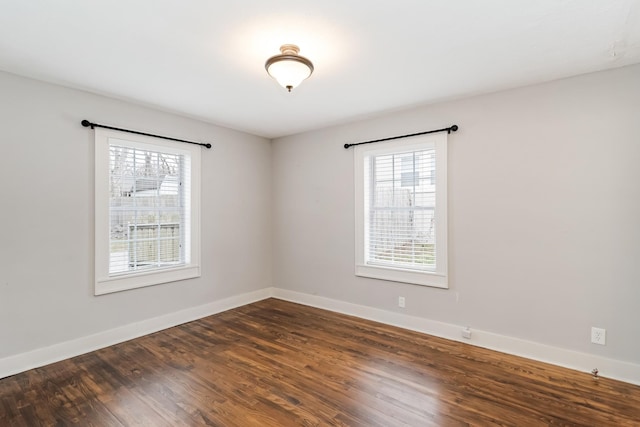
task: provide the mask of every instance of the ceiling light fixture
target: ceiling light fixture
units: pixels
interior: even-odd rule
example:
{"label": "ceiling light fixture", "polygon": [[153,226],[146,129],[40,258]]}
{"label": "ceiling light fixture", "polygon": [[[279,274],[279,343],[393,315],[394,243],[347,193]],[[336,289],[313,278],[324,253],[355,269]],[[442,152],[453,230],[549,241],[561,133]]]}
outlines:
{"label": "ceiling light fixture", "polygon": [[285,44],[280,47],[281,54],[273,56],[266,61],[265,68],[269,75],[274,78],[277,82],[289,91],[289,92],[312,74],[314,67],[310,60],[302,56],[298,55],[299,47],[292,44]]}

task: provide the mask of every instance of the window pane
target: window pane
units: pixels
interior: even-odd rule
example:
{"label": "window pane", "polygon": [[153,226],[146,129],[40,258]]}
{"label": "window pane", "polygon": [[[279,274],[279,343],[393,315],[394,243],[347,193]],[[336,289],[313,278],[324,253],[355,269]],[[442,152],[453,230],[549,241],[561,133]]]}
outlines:
{"label": "window pane", "polygon": [[371,172],[368,186],[370,197],[368,215],[367,264],[387,265],[420,270],[435,270],[436,265],[435,248],[435,188],[432,178],[435,174],[434,149],[413,152],[381,155],[369,157]]}
{"label": "window pane", "polygon": [[115,274],[168,267],[185,263],[183,245],[185,213],[182,181],[184,160],[182,155],[140,149],[118,145],[110,145],[110,202],[109,206],[110,220],[110,251],[109,274]]}

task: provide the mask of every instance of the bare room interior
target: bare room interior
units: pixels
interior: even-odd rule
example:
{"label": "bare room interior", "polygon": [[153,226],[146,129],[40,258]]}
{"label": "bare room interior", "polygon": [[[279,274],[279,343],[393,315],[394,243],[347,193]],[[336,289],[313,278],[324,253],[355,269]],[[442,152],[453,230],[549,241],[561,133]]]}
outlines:
{"label": "bare room interior", "polygon": [[0,426],[322,426],[639,426],[640,415],[640,0],[326,1],[88,1],[2,0],[0,4],[0,145],[3,199],[0,277]]}

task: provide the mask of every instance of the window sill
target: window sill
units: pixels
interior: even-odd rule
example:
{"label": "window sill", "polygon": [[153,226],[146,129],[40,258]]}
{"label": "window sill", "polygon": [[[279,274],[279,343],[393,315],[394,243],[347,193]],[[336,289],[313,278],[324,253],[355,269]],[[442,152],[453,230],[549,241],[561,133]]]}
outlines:
{"label": "window sill", "polygon": [[448,279],[446,275],[433,272],[421,272],[413,270],[407,270],[388,267],[365,265],[356,265],[355,275],[357,276],[404,283],[447,289],[448,287]]}
{"label": "window sill", "polygon": [[100,295],[166,283],[184,280],[201,276],[199,265],[189,265],[183,267],[130,274],[123,276],[117,276],[101,278],[97,279],[95,285],[95,295]]}

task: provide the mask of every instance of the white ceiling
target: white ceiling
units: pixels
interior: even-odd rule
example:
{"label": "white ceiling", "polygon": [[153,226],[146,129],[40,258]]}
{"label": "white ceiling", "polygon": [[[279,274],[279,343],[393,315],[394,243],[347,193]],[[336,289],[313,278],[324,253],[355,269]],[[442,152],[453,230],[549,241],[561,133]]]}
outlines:
{"label": "white ceiling", "polygon": [[[300,0],[235,0],[0,0],[0,69],[18,74],[143,104],[271,138],[345,122],[403,108],[525,85],[640,62],[640,0]],[[286,43],[296,43],[315,66],[314,75],[289,94],[265,73],[264,62]]]}

